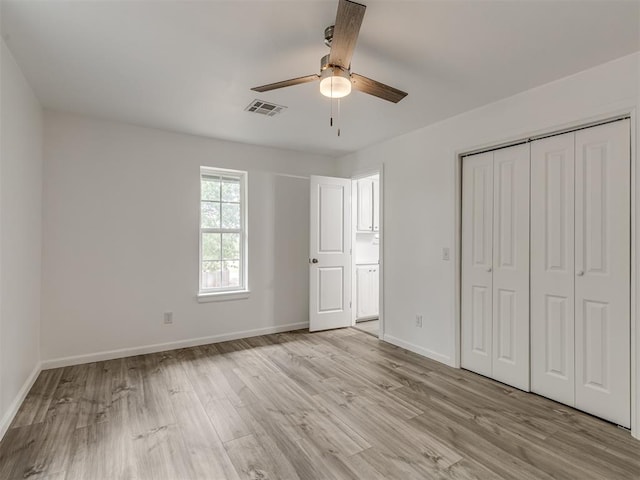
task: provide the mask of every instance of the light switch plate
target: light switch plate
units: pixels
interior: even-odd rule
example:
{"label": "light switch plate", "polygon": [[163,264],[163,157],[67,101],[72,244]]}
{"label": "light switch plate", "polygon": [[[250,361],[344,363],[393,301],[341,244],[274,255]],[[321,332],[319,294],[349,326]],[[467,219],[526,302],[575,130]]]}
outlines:
{"label": "light switch plate", "polygon": [[450,260],[450,249],[447,247],[443,247],[442,252],[442,259],[446,261]]}

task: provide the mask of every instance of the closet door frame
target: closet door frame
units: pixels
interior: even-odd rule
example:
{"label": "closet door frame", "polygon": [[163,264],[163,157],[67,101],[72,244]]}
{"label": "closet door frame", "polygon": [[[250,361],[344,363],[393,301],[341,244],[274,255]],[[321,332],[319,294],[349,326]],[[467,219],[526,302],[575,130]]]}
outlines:
{"label": "closet door frame", "polygon": [[640,268],[640,237],[638,217],[640,213],[640,196],[637,191],[640,186],[640,177],[638,165],[638,142],[640,138],[640,123],[638,119],[637,104],[620,105],[616,110],[606,109],[596,110],[589,116],[535,131],[525,131],[500,140],[454,147],[451,151],[453,162],[455,219],[454,226],[454,288],[454,323],[452,327],[454,342],[452,355],[447,364],[460,369],[461,361],[461,309],[462,269],[461,258],[462,240],[461,236],[462,212],[462,163],[465,156],[523,143],[529,139],[568,132],[630,117],[631,165],[631,326],[631,435],[640,440],[640,307],[636,291],[639,282],[638,275]]}

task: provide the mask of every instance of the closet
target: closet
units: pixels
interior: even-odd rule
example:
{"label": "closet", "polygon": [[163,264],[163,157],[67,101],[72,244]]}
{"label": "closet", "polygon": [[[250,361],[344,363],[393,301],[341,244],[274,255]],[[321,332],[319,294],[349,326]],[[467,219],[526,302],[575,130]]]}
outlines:
{"label": "closet", "polygon": [[630,132],[629,119],[537,141],[531,144],[532,207],[531,212],[531,318],[532,356],[531,389],[535,392],[624,426],[630,427]]}
{"label": "closet", "polygon": [[626,427],[630,424],[630,121],[626,119],[545,138],[517,146],[463,158],[462,239],[462,366],[505,383],[537,393]]}
{"label": "closet", "polygon": [[462,276],[462,367],[525,390],[529,388],[529,186],[529,145],[520,145],[466,157],[463,162]]}

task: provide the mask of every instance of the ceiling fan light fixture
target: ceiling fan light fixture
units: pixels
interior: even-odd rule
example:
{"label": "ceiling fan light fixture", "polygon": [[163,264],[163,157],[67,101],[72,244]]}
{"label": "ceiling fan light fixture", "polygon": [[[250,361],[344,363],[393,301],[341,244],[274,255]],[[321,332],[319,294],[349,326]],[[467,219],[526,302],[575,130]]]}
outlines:
{"label": "ceiling fan light fixture", "polygon": [[321,72],[320,89],[321,94],[330,98],[341,98],[350,94],[352,86],[350,76],[348,72],[338,67],[327,67]]}

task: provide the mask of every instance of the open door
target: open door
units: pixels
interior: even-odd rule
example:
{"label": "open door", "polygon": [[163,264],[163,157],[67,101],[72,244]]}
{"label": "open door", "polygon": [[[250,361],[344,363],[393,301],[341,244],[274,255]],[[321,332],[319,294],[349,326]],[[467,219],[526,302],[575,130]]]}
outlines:
{"label": "open door", "polygon": [[316,176],[310,176],[310,256],[309,260],[310,274],[310,332],[351,326],[351,205],[351,179]]}

